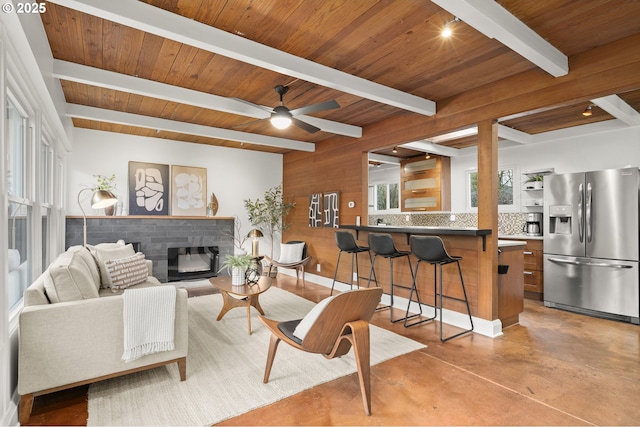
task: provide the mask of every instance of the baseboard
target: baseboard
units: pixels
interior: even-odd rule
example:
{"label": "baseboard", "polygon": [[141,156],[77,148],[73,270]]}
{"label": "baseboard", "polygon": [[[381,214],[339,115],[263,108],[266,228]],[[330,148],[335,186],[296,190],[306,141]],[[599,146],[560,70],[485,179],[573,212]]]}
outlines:
{"label": "baseboard", "polygon": [[18,415],[18,406],[19,396],[16,389],[13,394],[13,398],[9,401],[7,405],[5,406],[6,410],[1,419],[0,420],[0,425],[5,426],[19,426]]}
{"label": "baseboard", "polygon": [[[502,322],[498,319],[492,321],[472,316],[474,327],[474,332],[484,336],[494,338],[502,335]],[[464,329],[469,329],[469,320],[467,315],[454,311],[443,309],[444,323]],[[333,280],[329,278],[305,272],[305,279],[320,285],[331,288]],[[408,299],[396,296],[394,299],[394,307],[403,310],[407,309]],[[342,291],[351,289],[350,285],[336,280],[335,289]],[[434,311],[432,307],[423,304],[423,313],[428,316],[433,315]],[[295,270],[283,269],[279,269],[279,273],[295,277]],[[419,311],[417,303],[413,302],[409,310],[414,313]],[[383,294],[382,300],[383,304],[389,304],[389,295]]]}

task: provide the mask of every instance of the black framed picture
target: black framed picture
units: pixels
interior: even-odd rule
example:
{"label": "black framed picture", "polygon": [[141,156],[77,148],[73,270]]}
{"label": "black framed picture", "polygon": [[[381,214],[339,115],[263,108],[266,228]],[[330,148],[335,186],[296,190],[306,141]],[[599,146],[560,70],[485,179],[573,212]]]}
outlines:
{"label": "black framed picture", "polygon": [[170,165],[131,161],[129,163],[128,187],[129,191],[129,215],[169,215],[170,175]]}

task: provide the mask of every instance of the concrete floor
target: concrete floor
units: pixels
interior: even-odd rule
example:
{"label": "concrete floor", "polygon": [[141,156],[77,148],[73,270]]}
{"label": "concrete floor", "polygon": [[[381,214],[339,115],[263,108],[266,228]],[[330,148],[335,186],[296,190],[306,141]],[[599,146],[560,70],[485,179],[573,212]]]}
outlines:
{"label": "concrete floor", "polygon": [[[372,323],[426,344],[427,348],[372,366],[372,416],[364,416],[356,373],[321,385],[270,405],[225,421],[219,425],[640,425],[640,326],[590,317],[544,307],[540,301],[525,300],[525,311],[520,317],[520,324],[505,329],[503,336],[493,339],[475,334],[466,335],[443,344],[438,339],[438,324],[433,322],[407,329],[400,324],[390,324],[387,311],[375,313]],[[86,425],[86,387],[37,398],[30,425]],[[330,289],[308,282],[304,286],[291,277],[280,275],[275,285],[316,302],[328,295]],[[446,326],[445,334],[454,332],[455,328]]]}

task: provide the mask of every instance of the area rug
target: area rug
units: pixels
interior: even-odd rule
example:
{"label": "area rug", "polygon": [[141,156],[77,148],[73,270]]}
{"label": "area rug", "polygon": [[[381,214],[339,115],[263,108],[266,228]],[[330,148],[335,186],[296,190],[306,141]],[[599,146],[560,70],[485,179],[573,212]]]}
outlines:
{"label": "area rug", "polygon": [[[108,425],[210,425],[272,403],[325,382],[356,372],[353,351],[340,359],[326,360],[322,356],[298,351],[285,344],[279,346],[268,384],[264,384],[263,379],[270,334],[257,318],[257,313],[252,309],[252,335],[248,335],[246,310],[241,308],[230,310],[220,322],[215,320],[222,306],[222,298],[220,294],[189,298],[189,351],[187,361],[187,380],[181,383],[175,364],[92,384],[89,390],[89,426]],[[289,320],[303,317],[315,304],[307,300],[275,287],[260,295],[260,302],[268,318],[279,320]],[[371,326],[371,365],[376,364],[426,346],[378,327]]]}

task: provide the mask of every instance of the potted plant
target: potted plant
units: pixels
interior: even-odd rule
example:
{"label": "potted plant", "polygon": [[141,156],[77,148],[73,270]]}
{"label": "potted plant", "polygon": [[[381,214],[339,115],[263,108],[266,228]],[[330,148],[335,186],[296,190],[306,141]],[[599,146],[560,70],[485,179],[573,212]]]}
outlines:
{"label": "potted plant", "polygon": [[264,235],[270,239],[271,247],[270,256],[273,257],[274,235],[288,229],[292,224],[286,223],[284,219],[295,205],[294,201],[286,204],[283,200],[282,183],[277,186],[266,190],[262,199],[257,199],[253,201],[249,199],[244,200],[245,207],[247,211],[249,220],[255,227],[261,230]]}
{"label": "potted plant", "polygon": [[[96,179],[96,183],[91,189],[92,192],[99,191],[107,191],[113,194],[112,190],[116,190],[115,178],[115,174],[108,177],[103,175],[93,175]],[[113,216],[115,213],[115,209],[116,205],[112,205],[104,208],[105,214],[107,216]]]}
{"label": "potted plant", "polygon": [[528,177],[530,178],[526,181],[527,185],[527,188],[534,189],[542,189],[543,187],[543,179],[544,179],[543,175],[541,175],[535,174],[537,175],[532,175]]}
{"label": "potted plant", "polygon": [[245,285],[245,276],[246,270],[250,267],[251,263],[251,256],[244,254],[246,255],[227,255],[227,256],[220,269],[219,272],[226,269],[229,274],[231,274],[232,280],[232,285]]}

